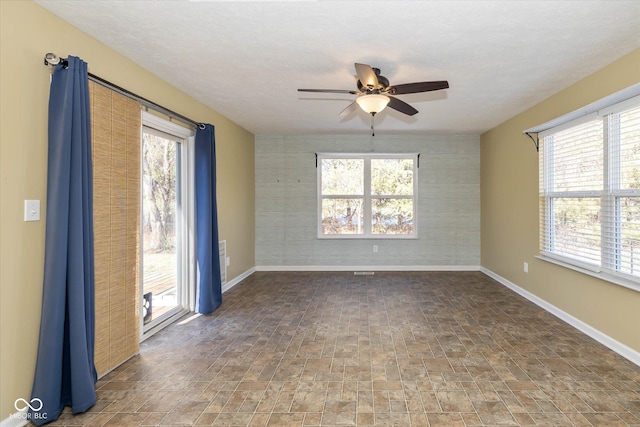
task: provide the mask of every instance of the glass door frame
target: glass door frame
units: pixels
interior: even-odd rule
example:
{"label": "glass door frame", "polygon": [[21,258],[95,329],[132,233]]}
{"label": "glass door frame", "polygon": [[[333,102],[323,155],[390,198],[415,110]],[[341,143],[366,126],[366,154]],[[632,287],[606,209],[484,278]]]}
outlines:
{"label": "glass door frame", "polygon": [[[177,281],[178,287],[176,291],[177,303],[176,307],[145,324],[143,319],[144,267],[143,226],[140,227],[140,284],[139,288],[140,332],[140,342],[144,341],[158,331],[177,320],[185,314],[194,309],[195,303],[195,235],[194,160],[195,131],[172,122],[143,110],[140,142],[141,158],[140,165],[142,178],[143,174],[143,134],[146,127],[169,135],[181,143],[177,144],[176,159],[176,178],[177,182],[176,195],[176,229],[177,239],[176,243],[177,269]],[[143,224],[143,192],[140,191],[140,223]]]}

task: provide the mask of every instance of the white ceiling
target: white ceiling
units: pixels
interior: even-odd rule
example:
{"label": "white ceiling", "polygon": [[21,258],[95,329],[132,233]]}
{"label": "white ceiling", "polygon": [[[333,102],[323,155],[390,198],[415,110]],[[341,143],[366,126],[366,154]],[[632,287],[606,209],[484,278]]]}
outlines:
{"label": "white ceiling", "polygon": [[[376,116],[376,133],[481,133],[499,124],[628,53],[640,47],[640,1],[342,1],[232,2],[184,0],[169,1],[147,0],[141,1],[35,0],[39,4],[255,134],[265,135],[369,133],[370,116],[361,111],[342,119],[337,114],[353,100],[355,95],[299,93],[297,88],[356,89],[355,61],[377,66],[392,85],[419,81],[449,80],[449,90],[397,96],[420,111],[411,118],[388,108]],[[83,56],[83,52],[53,52],[59,55]]]}

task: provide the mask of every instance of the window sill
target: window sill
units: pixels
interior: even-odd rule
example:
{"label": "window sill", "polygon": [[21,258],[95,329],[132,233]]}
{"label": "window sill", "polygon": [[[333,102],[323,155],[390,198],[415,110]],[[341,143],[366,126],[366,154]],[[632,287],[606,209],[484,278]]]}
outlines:
{"label": "window sill", "polygon": [[632,280],[609,273],[594,271],[584,268],[556,259],[542,255],[535,256],[535,258],[570,269],[571,270],[585,274],[611,283],[620,286],[639,292],[640,292],[640,283],[636,282]]}
{"label": "window sill", "polygon": [[367,236],[359,235],[348,235],[344,234],[342,235],[321,235],[317,236],[317,239],[322,240],[346,240],[344,239],[353,240],[416,240],[419,238],[413,234],[413,236],[405,235],[371,235],[373,236],[365,235]]}

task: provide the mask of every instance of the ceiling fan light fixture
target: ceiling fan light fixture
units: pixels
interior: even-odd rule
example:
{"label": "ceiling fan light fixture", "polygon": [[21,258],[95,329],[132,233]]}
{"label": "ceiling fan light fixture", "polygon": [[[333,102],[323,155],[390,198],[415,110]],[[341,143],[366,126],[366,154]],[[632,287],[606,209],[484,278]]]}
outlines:
{"label": "ceiling fan light fixture", "polygon": [[356,101],[361,108],[361,109],[370,114],[374,115],[378,113],[384,109],[390,101],[390,97],[380,94],[368,94],[366,95],[362,95],[357,98]]}

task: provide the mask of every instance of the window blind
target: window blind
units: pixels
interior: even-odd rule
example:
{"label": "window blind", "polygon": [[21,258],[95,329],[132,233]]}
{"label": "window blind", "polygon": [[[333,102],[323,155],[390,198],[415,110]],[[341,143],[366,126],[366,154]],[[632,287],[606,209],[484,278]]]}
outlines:
{"label": "window blind", "polygon": [[95,364],[99,377],[114,369],[139,351],[140,332],[139,278],[140,196],[140,136],[141,122],[140,103],[92,81],[89,84],[91,108],[92,153],[93,170],[95,270]]}
{"label": "window blind", "polygon": [[607,135],[610,157],[608,162],[610,166],[607,196],[605,200],[604,211],[608,220],[605,225],[603,247],[603,263],[605,268],[611,270],[640,277],[640,98],[637,97],[635,105],[622,105],[618,111],[613,111],[604,116],[604,126],[607,130]]}
{"label": "window blind", "polygon": [[564,124],[541,133],[540,190],[540,246],[542,254],[585,268],[640,278],[640,97],[636,97],[585,117]]}

